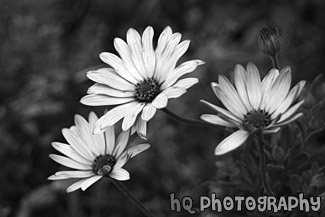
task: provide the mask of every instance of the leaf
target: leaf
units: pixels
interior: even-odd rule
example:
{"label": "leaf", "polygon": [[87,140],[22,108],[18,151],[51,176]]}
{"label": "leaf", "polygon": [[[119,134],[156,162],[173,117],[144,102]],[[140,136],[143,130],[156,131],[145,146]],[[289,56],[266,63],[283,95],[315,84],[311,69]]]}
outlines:
{"label": "leaf", "polygon": [[325,98],[325,84],[324,79],[322,74],[319,74],[314,80],[311,85],[311,92],[316,99],[318,101],[319,101],[324,98]]}
{"label": "leaf", "polygon": [[293,175],[291,175],[290,178],[290,188],[293,190],[291,191],[298,192],[300,191],[301,181],[299,176],[295,174]]}
{"label": "leaf", "polygon": [[275,161],[281,163],[284,161],[285,154],[284,150],[280,147],[278,146],[274,146],[272,150],[272,156]]}
{"label": "leaf", "polygon": [[303,152],[294,157],[292,161],[287,164],[286,168],[287,170],[298,169],[304,166],[308,161],[310,157],[308,156],[310,155],[305,152]]}

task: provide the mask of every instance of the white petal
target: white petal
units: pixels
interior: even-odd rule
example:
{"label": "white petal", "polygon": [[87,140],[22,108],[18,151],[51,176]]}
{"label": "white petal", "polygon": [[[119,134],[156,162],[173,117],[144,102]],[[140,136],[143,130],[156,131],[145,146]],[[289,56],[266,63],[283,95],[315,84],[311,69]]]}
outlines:
{"label": "white petal", "polygon": [[283,101],[281,104],[274,112],[271,116],[271,119],[274,119],[276,117],[280,114],[284,113],[290,106],[293,102],[296,97],[297,94],[299,89],[299,85],[297,84],[296,86],[291,89],[288,95]]}
{"label": "white petal", "polygon": [[124,97],[120,98],[104,95],[90,94],[92,95],[87,95],[83,97],[80,101],[82,104],[90,106],[98,106],[113,105],[117,105],[122,104],[133,101],[136,99],[134,97],[130,98],[126,98]]}
{"label": "white petal", "polygon": [[264,134],[268,134],[275,133],[279,132],[281,128],[279,127],[274,128],[265,130],[264,129],[262,133]]}
{"label": "white petal", "polygon": [[219,113],[217,114],[223,115],[221,116],[228,118],[226,119],[231,119],[232,121],[237,123],[240,124],[242,123],[242,120],[237,117],[228,111],[220,107],[208,102],[204,100],[202,100],[200,101],[206,104]]}
{"label": "white petal", "polygon": [[149,147],[150,149],[150,144],[140,144],[135,146],[134,146],[126,150],[128,151],[126,151],[130,156],[132,158],[144,151],[148,149]]}
{"label": "white petal", "polygon": [[199,80],[196,78],[186,78],[184,79],[178,80],[172,87],[182,88],[183,89],[187,89],[194,85],[194,84],[198,83]]}
{"label": "white petal", "polygon": [[281,115],[280,121],[279,119],[278,123],[280,123],[287,120],[289,118],[294,114],[297,112],[300,107],[304,102],[304,100],[302,100],[291,107],[284,113]]}
{"label": "white petal", "polygon": [[247,74],[243,66],[237,64],[235,67],[234,74],[234,79],[237,92],[244,105],[248,111],[252,110],[252,107],[247,94],[246,81]]}
{"label": "white petal", "polygon": [[175,67],[177,62],[182,55],[186,52],[189,46],[190,42],[189,40],[185,40],[176,46],[174,51],[168,58],[167,62],[165,64],[169,67],[164,67],[163,69],[166,73],[166,74],[165,78],[169,76],[169,74],[173,71]]}
{"label": "white petal", "polygon": [[92,128],[91,130],[90,125],[82,116],[78,115],[75,115],[75,119],[74,119],[76,126],[80,134],[81,139],[83,140],[89,149],[93,154],[93,155],[97,156],[101,154],[103,154],[94,143],[92,137]]}
{"label": "white petal", "polygon": [[80,137],[77,128],[74,126],[73,125],[70,129],[66,129],[66,128],[62,130],[62,133],[65,138],[74,150],[77,152],[86,159],[90,160],[94,159],[94,156],[89,149],[88,145],[84,143],[84,142]]}
{"label": "white petal", "polygon": [[124,91],[134,91],[135,87],[134,84],[132,84],[127,81],[118,75],[113,69],[109,68],[103,68],[95,71],[91,71],[87,72],[87,77],[95,82],[102,84],[104,84],[116,89]]}
{"label": "white petal", "polygon": [[[121,57],[123,63],[125,67],[130,74],[131,76],[135,78],[135,81],[131,83],[138,83],[136,82],[144,79],[144,78],[138,71],[138,70],[134,64],[133,62],[131,50],[130,49],[126,42],[119,38],[115,38],[114,40],[114,44],[115,48],[118,52]],[[131,78],[130,79],[131,81]]]}
{"label": "white petal", "polygon": [[238,126],[233,123],[229,122],[228,122],[219,117],[220,116],[209,114],[204,114],[200,116],[201,119],[209,123],[210,123],[222,126],[229,127],[236,127]]}
{"label": "white petal", "polygon": [[283,101],[287,95],[290,88],[291,80],[291,72],[290,68],[286,67],[288,68],[283,69],[278,77],[272,86],[270,93],[270,98],[269,102],[267,102],[266,110],[270,113],[273,113],[279,106]]}
{"label": "white petal", "polygon": [[81,189],[84,191],[88,188],[93,184],[98,181],[98,180],[102,178],[102,176],[97,176],[99,175],[91,177],[84,181],[81,185]]}
{"label": "white petal", "polygon": [[[221,76],[220,74],[218,81],[219,81],[219,85],[213,85],[217,83],[212,83],[212,84],[212,88],[216,90],[216,92],[218,92],[220,93],[220,97],[223,98],[225,97],[224,101],[229,103],[231,104],[227,106],[225,105],[228,109],[241,118],[243,118],[243,114],[246,114],[248,111],[242,102],[242,100],[240,99],[236,90],[232,85],[228,79],[224,76]],[[230,109],[231,107],[232,109],[232,110]],[[219,92],[218,90],[219,88]]]}
{"label": "white petal", "polygon": [[168,99],[175,98],[177,98],[183,95],[183,94],[187,92],[186,89],[176,87],[172,86],[173,87],[170,87],[166,89],[162,92]]}
{"label": "white petal", "polygon": [[150,26],[145,29],[145,30],[142,37],[143,51],[143,59],[145,71],[148,78],[150,78],[153,76],[155,69],[155,61],[156,61],[155,57],[155,53],[154,51],[152,42],[154,34],[153,28]]}
{"label": "white petal", "polygon": [[110,154],[110,155],[112,154],[115,147],[115,135],[114,126],[111,126],[106,128],[104,133],[105,137],[106,145],[106,154]]}
{"label": "white petal", "polygon": [[[134,77],[128,70],[124,65],[122,61],[119,57],[114,54],[108,52],[104,52],[99,55],[101,60],[114,68],[114,72],[116,72],[120,77],[131,83],[135,84],[138,81]],[[109,86],[111,86],[110,84]]]}
{"label": "white petal", "polygon": [[80,188],[81,188],[82,183],[86,180],[88,179],[83,179],[81,180],[80,180],[69,186],[66,191],[68,192],[66,193],[70,193],[79,189]]}
{"label": "white petal", "polygon": [[143,109],[141,117],[143,120],[148,121],[153,117],[156,111],[156,109],[151,103],[147,103]]}
{"label": "white petal", "polygon": [[152,104],[155,108],[159,109],[163,108],[167,106],[168,100],[167,96],[162,93],[161,93],[153,100]]}
{"label": "white petal", "polygon": [[102,130],[109,126],[111,126],[113,125],[121,119],[126,116],[129,111],[137,105],[139,104],[138,102],[134,101],[132,102],[118,106],[110,110],[104,115],[99,119],[95,125],[94,129],[94,133],[97,134],[102,132]]}
{"label": "white petal", "polygon": [[69,145],[63,143],[55,142],[50,143],[52,144],[53,148],[54,148],[58,151],[70,158],[76,161],[86,165],[91,164],[91,161],[87,159],[86,159],[79,154]]}
{"label": "white petal", "polygon": [[257,110],[259,107],[261,103],[261,81],[259,72],[256,66],[252,63],[248,63],[247,66],[247,86],[246,84],[247,89],[248,97],[250,101],[252,107]]}
{"label": "white petal", "polygon": [[168,25],[160,35],[158,41],[156,51],[155,49],[156,54],[161,55],[161,54],[165,48],[167,43],[167,42],[171,36],[172,34],[172,30]]}
{"label": "white petal", "polygon": [[92,166],[90,165],[83,164],[73,160],[69,158],[54,154],[50,154],[49,157],[58,163],[70,168],[82,170],[92,170]]}
{"label": "white petal", "polygon": [[146,140],[147,123],[148,122],[144,120],[140,117],[139,116],[136,122],[135,128],[137,132],[139,137]]}
{"label": "white petal", "polygon": [[294,100],[296,100],[300,95],[306,83],[306,81],[302,80],[304,81],[300,81],[297,85],[299,85],[298,91]]}
{"label": "white petal", "polygon": [[296,114],[285,120],[274,125],[274,127],[277,127],[282,126],[294,121],[304,115],[302,114],[304,113],[299,113],[297,114]]}
{"label": "white petal", "polygon": [[106,95],[114,97],[134,97],[134,91],[123,91],[109,87],[109,86],[97,83],[96,83],[90,87],[87,92],[87,94],[99,94]]}
{"label": "white petal", "polygon": [[171,67],[172,67],[172,63],[170,62],[170,58],[181,38],[181,34],[179,33],[174,33],[169,39],[167,43],[165,48],[161,54],[161,57],[157,57],[156,55],[156,60],[157,64],[156,67],[155,76],[157,79],[157,80],[161,82],[165,80],[167,75],[168,74]]}
{"label": "white petal", "polygon": [[145,105],[145,103],[139,103],[127,113],[124,119],[122,124],[122,128],[124,131],[129,129],[135,122],[138,115],[142,110]]}
{"label": "white petal", "polygon": [[246,131],[242,130],[237,130],[239,131],[234,132],[220,143],[218,145],[216,148],[215,153],[215,155],[221,155],[226,153],[235,149],[241,145],[245,142],[249,135],[250,134]]}
{"label": "white petal", "polygon": [[238,109],[237,108],[237,103],[234,99],[227,95],[221,90],[220,85],[214,82],[212,82],[211,85],[213,90],[216,95],[227,109],[233,114],[237,117],[242,120],[244,117],[244,113]]}
{"label": "white petal", "polygon": [[53,175],[47,178],[50,180],[59,180],[63,179],[78,178],[86,178],[94,175],[94,172],[92,171],[59,171],[61,172],[57,172]]}
{"label": "white petal", "polygon": [[105,153],[106,145],[104,136],[103,132],[102,134],[93,135],[93,131],[96,123],[98,120],[98,118],[94,112],[90,112],[88,117],[90,128],[91,138],[93,142],[93,148],[96,149],[99,154],[95,155],[97,156],[100,155],[104,155]]}
{"label": "white petal", "polygon": [[272,69],[264,78],[262,82],[262,99],[260,107],[261,109],[265,109],[265,108],[268,103],[270,98],[270,94],[271,88],[275,81],[279,75],[279,71],[276,69]]}
{"label": "white petal", "polygon": [[111,175],[109,176],[115,179],[120,181],[124,181],[130,179],[130,175],[129,175],[128,171],[124,170],[126,169],[120,168],[113,168],[112,172],[108,175]]}
{"label": "white petal", "polygon": [[138,32],[135,30],[131,28],[130,28],[127,33],[127,42],[132,54],[132,58],[133,62],[139,73],[142,77],[147,78],[146,72],[144,66],[142,51],[142,45],[141,38]]}
{"label": "white petal", "polygon": [[127,145],[130,133],[130,131],[128,130],[126,131],[122,131],[118,137],[116,141],[116,146],[114,152],[113,150],[113,154],[117,159],[124,150]]}
{"label": "white petal", "polygon": [[173,70],[173,72],[169,73],[169,75],[164,82],[161,87],[161,89],[165,89],[171,86],[182,76],[193,71],[197,68],[197,66],[204,64],[204,62],[200,60],[192,60],[183,63]]}

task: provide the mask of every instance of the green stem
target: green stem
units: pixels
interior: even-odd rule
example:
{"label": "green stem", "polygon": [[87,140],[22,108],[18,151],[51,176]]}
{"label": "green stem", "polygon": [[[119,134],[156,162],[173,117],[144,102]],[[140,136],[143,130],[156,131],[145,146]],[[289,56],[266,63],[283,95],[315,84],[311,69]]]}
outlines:
{"label": "green stem", "polygon": [[275,196],[274,192],[272,190],[267,181],[267,170],[266,165],[265,150],[264,141],[262,133],[257,133],[256,135],[257,141],[258,142],[256,142],[259,155],[259,164],[261,179],[263,186],[266,192],[269,196]]}
{"label": "green stem", "polygon": [[140,201],[128,190],[124,184],[119,181],[116,180],[112,178],[110,179],[113,184],[135,205],[148,217],[154,217],[154,216],[150,210]]}
{"label": "green stem", "polygon": [[277,54],[273,56],[270,56],[272,62],[273,68],[280,70],[278,56]]}
{"label": "green stem", "polygon": [[209,127],[211,127],[215,128],[215,126],[206,122],[198,120],[189,119],[181,117],[167,109],[168,108],[165,108],[161,109],[161,110],[171,117],[181,122],[183,122],[191,124],[201,125]]}

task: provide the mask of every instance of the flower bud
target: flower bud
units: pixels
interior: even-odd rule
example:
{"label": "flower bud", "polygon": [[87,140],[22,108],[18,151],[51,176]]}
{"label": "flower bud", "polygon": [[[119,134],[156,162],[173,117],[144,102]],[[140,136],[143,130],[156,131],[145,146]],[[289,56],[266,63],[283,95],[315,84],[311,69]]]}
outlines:
{"label": "flower bud", "polygon": [[277,28],[266,27],[262,27],[259,32],[258,38],[258,42],[259,48],[262,52],[270,56],[275,56],[279,51],[281,47],[281,36],[280,36],[278,31]]}

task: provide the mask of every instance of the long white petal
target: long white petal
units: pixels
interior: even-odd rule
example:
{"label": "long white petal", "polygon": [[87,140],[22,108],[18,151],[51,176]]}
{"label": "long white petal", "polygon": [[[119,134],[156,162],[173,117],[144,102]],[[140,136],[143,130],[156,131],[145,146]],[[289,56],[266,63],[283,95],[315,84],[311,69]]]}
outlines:
{"label": "long white petal", "polygon": [[256,66],[252,63],[248,63],[247,66],[247,86],[246,84],[247,89],[248,97],[253,108],[257,110],[259,107],[261,103],[261,81],[259,72]]}
{"label": "long white petal", "polygon": [[176,87],[184,89],[188,89],[189,88],[195,84],[199,82],[200,81],[196,78],[186,78],[184,79],[179,80],[171,87]]}
{"label": "long white petal", "polygon": [[274,125],[274,127],[279,127],[287,124],[294,121],[304,115],[302,114],[304,113],[299,113],[297,114],[296,114],[285,120]]}
{"label": "long white petal", "polygon": [[126,169],[120,168],[113,168],[112,172],[109,175],[113,178],[120,181],[124,181],[130,179],[130,175],[129,175],[128,171],[124,170]]}
{"label": "long white petal", "polygon": [[94,148],[98,151],[99,155],[104,155],[105,153],[106,145],[104,135],[103,133],[101,134],[94,135],[93,132],[95,125],[98,120],[98,118],[94,112],[90,112],[88,118],[90,127],[91,139],[92,139]]}
{"label": "long white petal", "polygon": [[99,119],[95,125],[94,130],[94,134],[98,134],[102,132],[102,130],[109,126],[111,126],[113,125],[121,119],[126,116],[129,111],[137,105],[139,104],[138,102],[134,101],[132,102],[118,106],[110,110],[104,115]]}
{"label": "long white petal", "polygon": [[181,34],[179,33],[174,33],[169,39],[163,52],[162,53],[160,58],[157,58],[156,62],[157,62],[155,74],[155,76],[159,82],[161,82],[165,80],[167,75],[169,71],[172,66],[169,60],[176,47],[179,42],[181,38]]}
{"label": "long white petal", "polygon": [[288,67],[287,67],[283,69],[278,77],[272,86],[270,93],[270,98],[269,102],[267,102],[266,110],[270,113],[273,113],[279,106],[283,101],[287,95],[290,88],[291,80],[291,69]]}
{"label": "long white petal", "polygon": [[82,170],[92,170],[92,169],[91,165],[89,165],[83,164],[66,157],[54,154],[50,154],[49,157],[58,163],[70,168]]}
{"label": "long white petal", "polygon": [[233,150],[237,148],[245,142],[249,135],[249,132],[243,130],[239,130],[233,133],[222,141],[222,142],[218,144],[215,151],[215,155],[221,155]]}
{"label": "long white petal", "polygon": [[218,113],[239,124],[242,124],[242,120],[237,117],[228,111],[220,107],[208,102],[204,100],[202,100],[200,101],[206,104],[212,108],[213,109],[217,111]]}
{"label": "long white petal", "polygon": [[133,97],[135,96],[135,92],[133,91],[123,91],[109,87],[109,86],[102,84],[96,83],[90,87],[87,92],[87,94],[96,94],[107,95],[113,97]]}
{"label": "long white petal", "polygon": [[153,28],[150,26],[145,29],[145,30],[142,37],[143,51],[143,59],[145,71],[148,78],[150,78],[153,76],[155,69],[156,64],[155,63],[156,60],[152,42],[154,34]]}
{"label": "long white petal", "polygon": [[167,26],[160,35],[158,41],[156,51],[155,49],[156,55],[161,56],[161,54],[165,48],[167,43],[167,42],[171,36],[172,34],[172,29],[168,26]]}
{"label": "long white petal", "polygon": [[143,139],[146,139],[147,123],[148,122],[144,120],[140,117],[138,117],[135,125],[135,128],[137,132],[139,137]]}
{"label": "long white petal", "polygon": [[236,90],[230,82],[225,76],[221,76],[220,74],[218,81],[219,81],[219,85],[212,85],[212,88],[216,88],[217,90],[219,87],[222,93],[222,94],[219,95],[224,95],[226,98],[225,102],[226,101],[227,101],[231,103],[231,106],[229,107],[235,107],[235,109],[236,111],[232,113],[241,113],[240,117],[242,117],[242,115],[247,113],[248,111],[247,109],[240,98]]}
{"label": "long white petal", "polygon": [[268,134],[275,133],[279,132],[281,128],[279,127],[274,128],[265,130],[264,129],[262,133],[264,134]]}
{"label": "long white petal", "polygon": [[90,94],[92,95],[87,95],[83,97],[80,101],[82,104],[90,106],[98,106],[113,105],[117,105],[122,104],[133,101],[136,99],[133,97],[128,98],[124,97],[121,98],[117,97],[113,97],[105,95]]}
{"label": "long white petal", "polygon": [[140,144],[132,147],[126,150],[127,154],[129,154],[131,158],[132,158],[144,151],[150,148],[150,144],[144,143],[146,144]]}
{"label": "long white petal", "polygon": [[89,148],[80,137],[80,135],[78,132],[77,128],[74,126],[73,125],[70,129],[66,129],[66,128],[62,130],[62,133],[65,138],[74,150],[77,152],[86,159],[90,160],[94,159],[94,156],[89,149]]}
{"label": "long white petal", "polygon": [[297,112],[300,107],[304,102],[304,100],[302,100],[291,107],[284,113],[281,116],[280,120],[277,122],[280,123],[287,120],[289,118]]}
{"label": "long white petal", "polygon": [[106,154],[108,154],[112,155],[113,151],[115,147],[115,135],[114,126],[111,126],[106,128],[104,133],[105,137],[106,145]]}
{"label": "long white petal", "polygon": [[141,38],[138,32],[135,30],[131,28],[127,31],[127,42],[132,54],[132,58],[133,62],[139,73],[142,77],[147,78],[148,78],[145,70],[142,54],[142,45]]}
{"label": "long white petal", "polygon": [[94,172],[92,171],[61,171],[57,172],[53,175],[47,178],[50,180],[59,180],[63,179],[78,178],[86,178],[92,176],[94,176]]}
{"label": "long white petal", "polygon": [[83,157],[79,154],[69,145],[63,143],[57,142],[53,142],[51,143],[53,147],[54,148],[58,151],[70,158],[74,160],[83,164],[91,164],[91,161]]}
{"label": "long white petal", "polygon": [[[132,53],[129,47],[126,42],[119,38],[115,38],[114,40],[114,44],[115,48],[118,52],[121,57],[123,63],[126,69],[127,69],[131,76],[135,78],[132,83],[137,83],[137,81],[140,81],[144,79],[146,77],[144,77],[139,73],[137,68],[136,67],[133,62],[132,55]],[[132,78],[128,78],[131,80],[132,80]]]}
{"label": "long white petal", "polygon": [[102,178],[103,177],[98,175],[96,176],[91,177],[84,181],[81,185],[81,189],[84,191],[88,188],[93,184],[98,181],[98,180]]}
{"label": "long white petal", "polygon": [[122,131],[118,137],[116,141],[116,146],[113,152],[113,154],[117,159],[120,155],[125,149],[127,145],[129,139],[130,131],[128,130],[126,131]]}
{"label": "long white petal", "polygon": [[135,122],[138,115],[142,110],[145,105],[145,103],[139,103],[132,109],[127,113],[124,119],[122,124],[122,128],[124,131],[129,129]]}
{"label": "long white petal", "polygon": [[182,76],[193,71],[197,68],[197,66],[204,64],[204,62],[200,60],[191,60],[183,63],[176,68],[175,68],[173,72],[169,73],[169,75],[164,82],[161,87],[161,89],[166,89],[166,88],[171,86]]}
{"label": "long white petal", "polygon": [[66,191],[68,192],[66,193],[70,193],[79,189],[80,188],[81,188],[82,183],[86,180],[88,179],[86,178],[87,179],[83,179],[78,181],[68,187]]}
{"label": "long white petal", "polygon": [[170,87],[166,89],[163,91],[162,92],[168,99],[175,98],[177,98],[181,96],[185,93],[187,92],[186,89],[176,87],[172,86],[173,87]]}
{"label": "long white petal", "polygon": [[274,83],[279,75],[279,71],[277,69],[273,69],[263,78],[262,85],[262,99],[261,103],[260,108],[264,110],[269,101],[271,96],[270,95],[271,88]]}
{"label": "long white petal", "polygon": [[210,123],[222,126],[229,127],[236,127],[238,126],[233,123],[229,122],[228,122],[219,117],[220,116],[209,114],[204,114],[200,116],[201,119],[209,123]]}
{"label": "long white petal", "polygon": [[134,91],[135,87],[134,84],[136,83],[130,83],[119,75],[113,70],[115,69],[107,68],[103,68],[95,71],[91,71],[87,72],[87,77],[95,82],[102,84],[104,84],[116,89],[124,91]]}
{"label": "long white petal", "polygon": [[153,100],[152,104],[155,108],[160,109],[166,107],[168,102],[168,98],[162,93],[161,93]]}
{"label": "long white petal", "polygon": [[150,103],[147,103],[143,109],[141,117],[143,120],[148,121],[153,117],[157,109]]}
{"label": "long white petal", "polygon": [[247,94],[246,81],[247,74],[243,66],[237,64],[235,67],[234,74],[234,79],[237,92],[244,105],[248,111],[252,110],[252,107]]}

